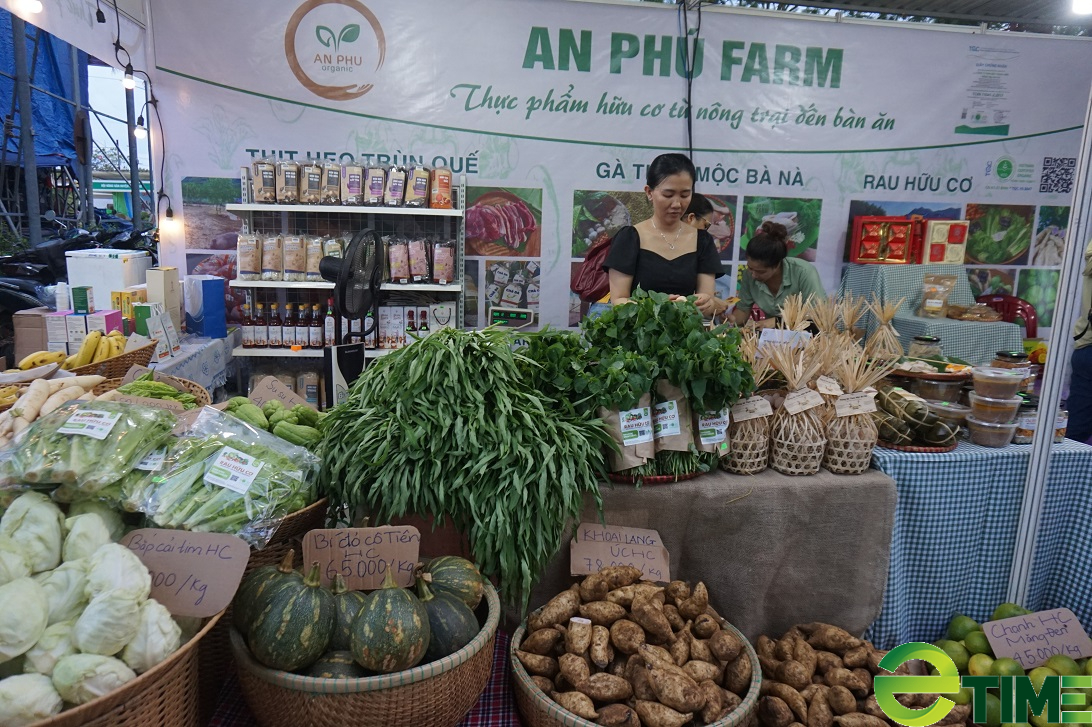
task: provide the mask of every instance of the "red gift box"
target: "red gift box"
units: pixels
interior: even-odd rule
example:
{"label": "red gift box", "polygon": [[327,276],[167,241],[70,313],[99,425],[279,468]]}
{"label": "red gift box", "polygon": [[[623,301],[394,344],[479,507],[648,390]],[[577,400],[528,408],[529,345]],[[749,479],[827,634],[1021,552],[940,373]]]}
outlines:
{"label": "red gift box", "polygon": [[853,234],[851,244],[850,259],[852,263],[871,264],[909,264],[921,261],[921,217],[916,215],[910,218],[887,216],[858,216],[854,218]]}
{"label": "red gift box", "polygon": [[948,263],[963,264],[965,260],[966,245],[969,229],[969,222],[965,220],[929,220],[924,223],[922,253],[922,263]]}

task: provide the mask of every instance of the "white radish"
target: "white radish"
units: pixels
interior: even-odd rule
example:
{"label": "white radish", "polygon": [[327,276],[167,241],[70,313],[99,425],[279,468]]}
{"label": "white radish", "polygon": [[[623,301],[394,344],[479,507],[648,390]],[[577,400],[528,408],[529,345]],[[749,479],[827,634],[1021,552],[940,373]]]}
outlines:
{"label": "white radish", "polygon": [[115,399],[122,394],[115,389],[102,393],[94,400],[99,401],[110,401]]}
{"label": "white radish", "polygon": [[64,404],[83,395],[85,393],[82,387],[76,386],[63,388],[48,398],[42,405],[40,411],[40,416],[44,416],[49,414],[57,409]]}
{"label": "white radish", "polygon": [[76,401],[93,401],[96,399],[96,395],[92,392],[88,391],[76,398]]}
{"label": "white radish", "polygon": [[74,382],[86,390],[92,389],[96,386],[106,381],[106,377],[99,375],[82,375],[78,376],[70,377],[64,380]]}
{"label": "white radish", "polygon": [[9,410],[0,414],[0,436],[9,436],[12,431],[14,418],[9,408]]}
{"label": "white radish", "polygon": [[30,422],[22,416],[18,416],[14,418],[12,431],[13,435],[17,435],[30,426]]}
{"label": "white radish", "polygon": [[[27,390],[23,395],[12,407],[12,412],[16,419],[24,419],[28,424],[36,419],[41,407],[49,397],[49,383],[41,378],[32,382]],[[16,434],[19,430],[16,422],[15,428]]]}

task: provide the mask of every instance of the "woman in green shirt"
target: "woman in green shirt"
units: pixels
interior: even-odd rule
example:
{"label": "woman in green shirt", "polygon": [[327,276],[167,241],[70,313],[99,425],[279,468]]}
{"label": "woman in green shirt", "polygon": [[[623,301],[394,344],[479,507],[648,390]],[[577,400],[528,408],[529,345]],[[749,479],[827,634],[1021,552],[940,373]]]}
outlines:
{"label": "woman in green shirt", "polygon": [[736,325],[744,325],[750,316],[753,305],[757,305],[767,316],[766,320],[758,322],[758,327],[773,327],[780,313],[782,304],[789,295],[800,293],[806,303],[814,297],[827,298],[814,265],[804,260],[787,256],[787,230],[783,225],[765,221],[748,243],[746,248],[747,268],[743,271],[738,293],[739,301],[733,313]]}

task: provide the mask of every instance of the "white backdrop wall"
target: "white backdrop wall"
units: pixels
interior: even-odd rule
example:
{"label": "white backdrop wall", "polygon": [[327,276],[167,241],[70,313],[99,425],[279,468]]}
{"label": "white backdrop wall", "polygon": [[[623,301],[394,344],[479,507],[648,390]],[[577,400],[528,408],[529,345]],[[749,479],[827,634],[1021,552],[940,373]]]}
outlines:
{"label": "white backdrop wall", "polygon": [[[328,0],[249,2],[242,0],[150,1],[155,77],[167,146],[165,186],[183,217],[183,230],[164,233],[166,261],[187,269],[230,271],[233,218],[201,193],[184,200],[183,183],[238,177],[238,168],[259,157],[447,165],[468,177],[470,204],[523,204],[535,222],[501,239],[489,228],[469,241],[472,322],[506,286],[497,281],[499,267],[540,276],[538,296],[525,289],[519,302],[536,304],[544,321],[565,327],[578,321],[580,310],[568,290],[570,275],[591,238],[649,214],[643,203],[644,166],[659,152],[686,149],[686,53],[680,50],[681,17],[671,6],[511,0],[452,3],[435,0]],[[692,86],[694,159],[699,169],[698,190],[716,198],[723,260],[733,269],[724,286],[732,291],[748,235],[765,216],[776,215],[793,226],[794,253],[815,261],[829,290],[838,285],[851,213],[974,217],[976,236],[968,269],[976,290],[1024,293],[1049,317],[1060,254],[1052,245],[1064,233],[1092,66],[1092,47],[1087,40],[948,30],[706,9],[703,14]]]}

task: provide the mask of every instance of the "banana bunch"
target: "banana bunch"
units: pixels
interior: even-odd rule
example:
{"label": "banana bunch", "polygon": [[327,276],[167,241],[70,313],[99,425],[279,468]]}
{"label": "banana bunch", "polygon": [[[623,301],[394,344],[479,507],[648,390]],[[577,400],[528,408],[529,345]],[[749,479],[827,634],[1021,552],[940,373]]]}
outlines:
{"label": "banana bunch", "polygon": [[62,363],[66,358],[65,352],[51,351],[38,351],[27,356],[18,363],[18,370],[26,371],[41,366],[56,363]]}
{"label": "banana bunch", "polygon": [[126,338],[121,331],[116,329],[105,335],[99,331],[93,331],[88,334],[77,353],[66,358],[62,365],[62,369],[70,370],[93,363],[97,363],[124,353]]}
{"label": "banana bunch", "polygon": [[7,407],[15,403],[21,392],[20,387],[12,385],[10,386],[0,387],[0,407]]}

